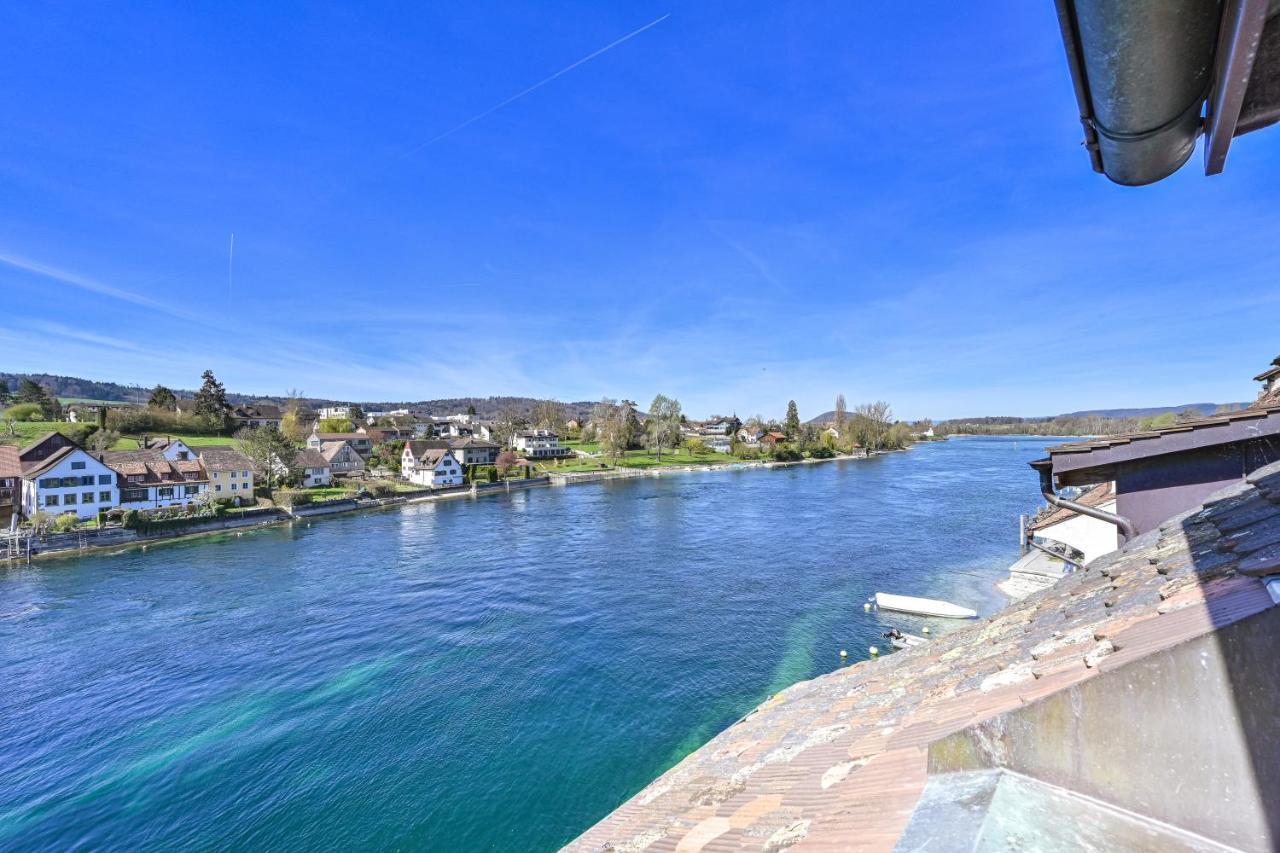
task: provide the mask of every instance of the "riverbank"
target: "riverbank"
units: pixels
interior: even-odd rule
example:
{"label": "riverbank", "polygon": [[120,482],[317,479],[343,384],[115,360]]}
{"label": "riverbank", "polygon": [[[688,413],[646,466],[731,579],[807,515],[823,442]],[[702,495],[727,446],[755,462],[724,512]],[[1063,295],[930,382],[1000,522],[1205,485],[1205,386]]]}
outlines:
{"label": "riverbank", "polygon": [[273,507],[243,510],[220,518],[198,521],[182,529],[146,533],[118,527],[22,538],[16,547],[5,539],[0,540],[0,565],[43,559],[73,557],[88,553],[109,553],[166,542],[193,540],[233,530],[242,533],[247,529],[269,527],[317,518],[389,509],[408,505],[474,498],[551,485],[548,477],[537,477],[424,494],[414,494],[362,500],[344,499],[289,508]]}
{"label": "riverbank", "polygon": [[860,464],[806,465],[757,476],[703,472],[518,492],[499,500],[410,504],[382,512],[343,513],[159,544],[0,569],[0,671],[9,705],[0,718],[0,766],[9,767],[0,848],[136,847],[139,837],[172,848],[294,847],[320,837],[330,846],[551,851],[570,841],[684,757],[772,695],[841,666],[841,648],[853,657],[912,620],[861,608],[876,590],[926,594],[992,613],[1000,603],[989,585],[1017,554],[1008,523],[1039,494],[1024,465],[1043,450],[1026,442],[975,439],[922,445]]}
{"label": "riverbank", "polygon": [[624,479],[661,477],[665,474],[682,474],[717,471],[763,470],[811,465],[827,462],[861,460],[897,451],[882,451],[858,456],[845,455],[824,459],[807,459],[792,461],[752,461],[653,468],[613,468],[597,471],[553,473],[525,480],[509,480],[423,494],[419,493],[361,500],[343,499],[288,508],[278,507],[245,510],[222,518],[196,522],[183,529],[147,533],[121,528],[56,533],[24,538],[15,546],[0,538],[0,560],[15,562],[75,556],[88,552],[117,551],[167,541],[186,540],[236,530],[286,524],[301,520],[393,508],[413,504],[465,499],[544,486],[564,486]]}

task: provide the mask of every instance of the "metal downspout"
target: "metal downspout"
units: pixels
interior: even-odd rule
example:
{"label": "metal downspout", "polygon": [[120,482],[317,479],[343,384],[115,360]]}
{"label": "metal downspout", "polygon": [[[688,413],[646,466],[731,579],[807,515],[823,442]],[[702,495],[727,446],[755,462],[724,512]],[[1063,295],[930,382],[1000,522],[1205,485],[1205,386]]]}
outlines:
{"label": "metal downspout", "polygon": [[1136,537],[1137,533],[1131,521],[1125,517],[1081,504],[1058,496],[1054,491],[1052,469],[1047,465],[1037,467],[1040,478],[1041,492],[1046,501],[1055,507],[1069,509],[1086,516],[1106,522],[1117,527],[1122,538],[1122,544]]}

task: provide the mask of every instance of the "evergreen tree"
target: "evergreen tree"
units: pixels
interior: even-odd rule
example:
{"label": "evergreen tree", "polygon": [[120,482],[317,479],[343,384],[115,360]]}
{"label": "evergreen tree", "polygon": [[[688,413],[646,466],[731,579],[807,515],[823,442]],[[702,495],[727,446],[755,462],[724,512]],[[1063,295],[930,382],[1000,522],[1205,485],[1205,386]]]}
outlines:
{"label": "evergreen tree", "polygon": [[177,398],[173,391],[162,385],[158,384],[152,392],[147,405],[150,407],[172,411],[176,408]]}
{"label": "evergreen tree", "polygon": [[43,405],[47,393],[42,386],[30,379],[21,379],[14,399],[15,403],[34,403]]}
{"label": "evergreen tree", "polygon": [[785,426],[785,430],[786,434],[789,439],[794,439],[800,434],[801,426],[797,406],[795,401],[791,400],[788,404]]}
{"label": "evergreen tree", "polygon": [[474,405],[468,405],[466,412],[469,416],[475,416],[477,413],[476,409]]}
{"label": "evergreen tree", "polygon": [[11,398],[10,390],[6,381],[0,380],[0,408],[4,408],[8,406]]}
{"label": "evergreen tree", "polygon": [[225,425],[227,417],[228,405],[224,386],[218,381],[211,370],[206,370],[202,375],[202,386],[195,394],[193,402],[194,413],[220,425]]}

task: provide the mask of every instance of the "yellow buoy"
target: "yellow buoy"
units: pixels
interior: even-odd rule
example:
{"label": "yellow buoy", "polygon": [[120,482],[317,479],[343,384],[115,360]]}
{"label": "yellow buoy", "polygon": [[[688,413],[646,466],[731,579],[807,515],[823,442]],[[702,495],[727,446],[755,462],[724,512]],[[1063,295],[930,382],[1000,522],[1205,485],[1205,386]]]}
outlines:
{"label": "yellow buoy", "polygon": [[879,651],[878,647],[873,645],[874,646],[870,646],[869,651],[870,655],[874,657],[879,655]]}
{"label": "yellow buoy", "polygon": [[872,608],[872,607],[870,602],[866,602],[865,604],[864,602],[864,611],[866,612],[870,612]]}
{"label": "yellow buoy", "polygon": [[846,658],[848,654],[846,650],[842,649],[839,654],[841,658]]}
{"label": "yellow buoy", "polygon": [[925,625],[927,626],[923,626],[922,631],[923,634],[929,634],[930,630],[929,626]]}

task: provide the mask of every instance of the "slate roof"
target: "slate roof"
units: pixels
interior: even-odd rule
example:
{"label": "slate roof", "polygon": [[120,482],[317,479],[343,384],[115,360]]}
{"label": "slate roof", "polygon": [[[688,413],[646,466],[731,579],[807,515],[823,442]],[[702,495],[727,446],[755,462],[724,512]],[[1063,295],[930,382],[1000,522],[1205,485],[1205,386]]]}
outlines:
{"label": "slate roof", "polygon": [[[1073,501],[1089,507],[1097,507],[1116,499],[1113,483],[1108,482],[1093,487]],[[1027,526],[1029,531],[1037,531],[1054,526],[1080,514],[1076,510],[1065,508],[1058,508]]]}
{"label": "slate roof", "polygon": [[917,647],[838,670],[782,691],[678,764],[568,846],[571,851],[777,850],[802,841],[796,850],[890,850],[896,845],[927,782],[927,746],[943,737],[1270,608],[1274,605],[1259,575],[1280,572],[1280,463],[1273,463],[1105,557],[987,619]]}
{"label": "slate roof", "polygon": [[259,404],[239,406],[234,407],[232,411],[233,416],[240,419],[261,420],[278,420],[282,418],[281,408],[275,404]]}

